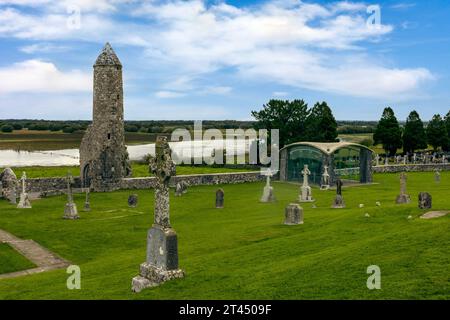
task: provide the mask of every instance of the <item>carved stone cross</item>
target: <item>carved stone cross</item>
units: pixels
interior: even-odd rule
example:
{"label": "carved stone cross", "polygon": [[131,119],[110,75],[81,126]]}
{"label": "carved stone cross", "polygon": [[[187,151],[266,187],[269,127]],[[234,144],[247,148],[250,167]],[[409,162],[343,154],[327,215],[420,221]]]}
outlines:
{"label": "carved stone cross", "polygon": [[308,179],[308,177],[311,173],[308,167],[308,165],[304,165],[304,168],[302,172],[301,172],[303,175],[303,186],[309,186]]}
{"label": "carved stone cross", "polygon": [[67,191],[68,203],[72,203],[73,202],[73,198],[72,185],[74,183],[74,179],[71,173],[69,171],[66,178],[67,186]]}
{"label": "carved stone cross", "polygon": [[150,159],[149,169],[151,173],[153,173],[156,178],[155,195],[155,200],[154,223],[164,228],[170,228],[169,209],[169,184],[171,177],[176,174],[176,167],[174,161],[172,160],[170,147],[165,136],[158,136],[155,147],[155,156]]}
{"label": "carved stone cross", "polygon": [[24,171],[21,178],[22,186],[22,194],[25,194],[26,192],[26,181],[27,177],[25,172]]}

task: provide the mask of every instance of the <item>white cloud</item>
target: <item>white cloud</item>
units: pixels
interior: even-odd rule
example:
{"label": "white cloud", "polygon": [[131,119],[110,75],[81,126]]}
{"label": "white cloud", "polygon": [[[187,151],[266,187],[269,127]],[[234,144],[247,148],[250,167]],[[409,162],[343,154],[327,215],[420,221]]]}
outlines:
{"label": "white cloud", "polygon": [[[159,98],[173,98],[182,96],[193,90],[202,90],[198,82],[215,73],[230,69],[236,74],[251,80],[274,82],[295,87],[359,97],[385,97],[414,95],[423,83],[434,77],[428,70],[421,68],[396,69],[381,62],[374,63],[364,50],[364,43],[379,41],[394,30],[392,26],[382,25],[378,28],[369,28],[366,23],[368,17],[365,4],[361,2],[340,1],[324,5],[291,0],[286,1],[274,0],[250,7],[238,7],[222,2],[211,6],[200,0],[185,1],[175,0],[164,1],[96,1],[78,0],[79,6],[88,12],[81,15],[81,28],[77,30],[66,29],[67,15],[61,3],[50,9],[57,2],[49,1],[43,14],[37,15],[10,8],[0,9],[0,35],[32,40],[79,40],[102,43],[107,40],[117,43],[142,47],[152,67],[163,69],[176,79],[166,83],[154,94]],[[111,11],[136,16],[135,22],[116,20]],[[217,85],[223,91],[227,86]]]}
{"label": "white cloud", "polygon": [[25,46],[20,48],[20,52],[21,51],[28,54],[43,53],[54,53],[66,51],[70,49],[68,46],[55,45],[50,43],[36,43],[31,45]]}
{"label": "white cloud", "polygon": [[170,98],[178,98],[184,96],[184,93],[180,92],[172,91],[157,91],[155,94],[156,97],[159,98],[163,99]]}
{"label": "white cloud", "polygon": [[63,72],[57,69],[55,65],[51,63],[38,60],[27,60],[5,68],[0,68],[0,94],[24,92],[47,92],[51,93],[66,92],[88,92],[92,90],[92,78],[91,74],[87,74],[77,70],[72,70],[67,72]]}

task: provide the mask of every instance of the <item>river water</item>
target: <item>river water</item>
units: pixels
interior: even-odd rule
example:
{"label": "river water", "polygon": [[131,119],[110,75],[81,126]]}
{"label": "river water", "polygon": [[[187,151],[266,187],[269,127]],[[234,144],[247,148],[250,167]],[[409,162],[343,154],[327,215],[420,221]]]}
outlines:
{"label": "river water", "polygon": [[[28,151],[0,150],[0,167],[44,166],[66,166],[79,165],[79,149],[60,149],[62,150],[40,151]],[[168,143],[171,147],[174,157],[178,156],[181,157],[190,155],[194,158],[201,158],[202,154],[207,155],[211,155],[212,149],[214,145],[222,145],[228,150],[235,149],[234,153],[238,155],[244,154],[248,150],[249,140],[236,140],[229,140],[172,142]],[[136,145],[126,146],[131,160],[141,160],[148,154],[154,155],[155,149],[155,143],[150,144]]]}

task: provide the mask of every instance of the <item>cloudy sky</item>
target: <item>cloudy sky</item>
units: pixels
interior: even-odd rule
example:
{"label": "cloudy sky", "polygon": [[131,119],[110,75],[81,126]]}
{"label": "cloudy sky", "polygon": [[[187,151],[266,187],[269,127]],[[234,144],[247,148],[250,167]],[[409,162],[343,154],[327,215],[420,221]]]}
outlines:
{"label": "cloudy sky", "polygon": [[445,114],[450,108],[450,0],[354,2],[346,1],[293,0],[241,1],[67,0],[0,0],[0,118],[90,119],[92,106],[92,65],[107,40],[111,43],[124,67],[125,95],[125,115],[127,120],[162,119],[251,119],[250,111],[258,109],[271,98],[286,99],[302,98],[312,105],[317,101],[326,100],[333,109],[337,119],[378,120],[384,106],[391,105],[402,120],[414,107],[426,121],[435,113]]}

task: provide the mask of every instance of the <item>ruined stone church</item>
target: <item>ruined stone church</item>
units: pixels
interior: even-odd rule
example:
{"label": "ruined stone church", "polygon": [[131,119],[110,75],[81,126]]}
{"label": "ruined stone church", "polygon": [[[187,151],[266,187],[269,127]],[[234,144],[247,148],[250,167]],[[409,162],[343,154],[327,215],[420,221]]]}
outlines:
{"label": "ruined stone church", "polygon": [[93,122],[87,129],[80,146],[80,175],[83,187],[88,187],[95,191],[111,191],[119,188],[121,179],[131,175],[131,168],[129,164],[127,151],[124,139],[124,119],[123,96],[122,65],[110,44],[107,42],[94,64],[93,99]]}

